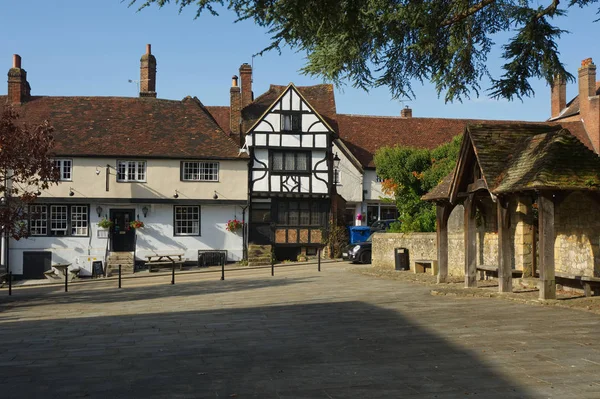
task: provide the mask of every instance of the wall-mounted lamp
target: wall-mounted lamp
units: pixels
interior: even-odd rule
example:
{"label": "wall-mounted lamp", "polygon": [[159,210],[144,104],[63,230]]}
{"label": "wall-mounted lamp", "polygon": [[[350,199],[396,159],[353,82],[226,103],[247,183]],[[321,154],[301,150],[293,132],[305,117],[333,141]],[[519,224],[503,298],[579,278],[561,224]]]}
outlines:
{"label": "wall-mounted lamp", "polygon": [[143,216],[146,217],[147,217],[147,216],[149,209],[147,206],[144,206],[142,209]]}
{"label": "wall-mounted lamp", "polygon": [[175,190],[175,194],[172,196],[176,199],[179,197],[178,190]]}
{"label": "wall-mounted lamp", "polygon": [[37,190],[35,194],[37,196],[39,196],[43,193],[39,190]]}
{"label": "wall-mounted lamp", "polygon": [[334,169],[338,169],[339,167],[340,161],[341,161],[337,153],[338,152],[336,152],[333,158],[333,165]]}
{"label": "wall-mounted lamp", "polygon": [[217,194],[216,189],[214,192],[213,199],[216,200],[219,198]]}
{"label": "wall-mounted lamp", "polygon": [[69,196],[74,196],[75,194],[72,188],[73,187],[70,187]]}
{"label": "wall-mounted lamp", "polygon": [[100,217],[102,213],[103,209],[101,206],[97,206],[96,209],[96,210],[98,217]]}
{"label": "wall-mounted lamp", "polygon": [[100,173],[100,171],[97,166],[95,171],[96,175],[99,175]]}

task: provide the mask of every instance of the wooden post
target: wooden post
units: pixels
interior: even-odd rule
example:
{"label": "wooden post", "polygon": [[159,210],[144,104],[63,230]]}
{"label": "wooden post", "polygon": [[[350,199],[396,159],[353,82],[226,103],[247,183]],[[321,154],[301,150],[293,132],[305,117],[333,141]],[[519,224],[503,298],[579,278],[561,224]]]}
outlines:
{"label": "wooden post", "polygon": [[498,270],[499,292],[512,292],[512,266],[511,262],[512,258],[511,253],[511,247],[509,227],[510,227],[510,219],[509,204],[507,199],[498,197],[497,200],[498,248]]}
{"label": "wooden post", "polygon": [[476,225],[475,216],[474,195],[470,194],[464,202],[464,234],[465,256],[465,287],[477,287],[476,272]]}
{"label": "wooden post", "polygon": [[543,300],[556,298],[555,267],[554,247],[555,237],[554,225],[555,205],[552,194],[542,193],[538,197],[539,223],[539,299]]}
{"label": "wooden post", "polygon": [[450,204],[437,204],[436,209],[436,222],[437,226],[436,231],[437,243],[438,267],[437,284],[446,283],[448,274],[448,229],[447,224],[450,211]]}

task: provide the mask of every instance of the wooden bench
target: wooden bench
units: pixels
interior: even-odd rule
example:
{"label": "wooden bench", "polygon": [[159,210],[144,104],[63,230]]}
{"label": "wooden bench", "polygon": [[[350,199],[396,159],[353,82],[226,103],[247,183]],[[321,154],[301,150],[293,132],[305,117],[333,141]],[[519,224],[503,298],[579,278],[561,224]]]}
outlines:
{"label": "wooden bench", "polygon": [[73,279],[79,278],[79,274],[81,270],[81,268],[79,267],[77,267],[70,270],[69,271],[70,277],[71,275],[70,280],[75,280]]}
{"label": "wooden bench", "polygon": [[[494,266],[486,265],[478,265],[477,267],[477,271],[479,271],[480,275],[480,280],[484,280],[486,276],[492,275],[496,277],[498,276],[498,267]],[[511,269],[513,278],[514,277],[518,277],[522,276],[522,270]]]}
{"label": "wooden bench", "polygon": [[588,297],[592,296],[592,287],[597,288],[595,287],[600,287],[600,278],[589,276],[582,276],[572,275],[565,273],[559,272],[555,272],[555,278],[560,279],[571,280],[579,282],[583,288],[584,294],[587,298]]}
{"label": "wooden bench", "polygon": [[45,278],[50,279],[58,279],[60,278],[57,273],[56,270],[51,268],[43,273]]}
{"label": "wooden bench", "polygon": [[436,260],[427,260],[417,259],[419,260],[414,260],[414,264],[413,269],[414,273],[426,273],[426,269],[430,269],[431,270],[431,274],[435,276],[436,275],[438,274],[438,261]]}
{"label": "wooden bench", "polygon": [[183,270],[183,263],[186,261],[183,259],[184,253],[179,253],[175,254],[161,254],[147,255],[146,257],[147,259],[146,264],[150,273],[156,269],[158,270],[162,265],[162,267],[169,266],[173,267],[174,266],[179,265],[179,270]]}

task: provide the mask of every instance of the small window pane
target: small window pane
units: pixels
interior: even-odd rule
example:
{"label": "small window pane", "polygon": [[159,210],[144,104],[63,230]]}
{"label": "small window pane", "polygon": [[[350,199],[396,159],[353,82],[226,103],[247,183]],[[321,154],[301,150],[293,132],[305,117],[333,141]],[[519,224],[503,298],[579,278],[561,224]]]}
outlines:
{"label": "small window pane", "polygon": [[293,153],[285,153],[285,162],[284,169],[287,171],[294,171],[295,169],[295,157]]}
{"label": "small window pane", "polygon": [[308,169],[308,154],[304,153],[300,153],[298,154],[297,155],[297,161],[296,170],[301,171],[307,171]]}
{"label": "small window pane", "polygon": [[281,152],[276,152],[274,153],[273,154],[273,170],[279,171],[283,170],[283,153]]}

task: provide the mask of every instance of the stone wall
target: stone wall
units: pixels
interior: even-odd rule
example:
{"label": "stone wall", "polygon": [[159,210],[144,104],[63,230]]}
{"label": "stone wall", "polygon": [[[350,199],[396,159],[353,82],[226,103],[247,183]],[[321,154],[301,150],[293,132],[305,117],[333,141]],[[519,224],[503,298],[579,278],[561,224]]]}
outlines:
{"label": "stone wall", "polygon": [[600,220],[597,216],[600,210],[599,204],[586,193],[577,192],[570,195],[555,208],[555,265],[556,271],[576,275],[583,275],[600,277]]}
{"label": "stone wall", "polygon": [[407,248],[409,252],[409,256],[412,269],[412,261],[415,259],[437,259],[436,233],[411,233],[407,234],[397,233],[376,233],[373,237],[372,266],[377,267],[395,269],[394,248]]}

